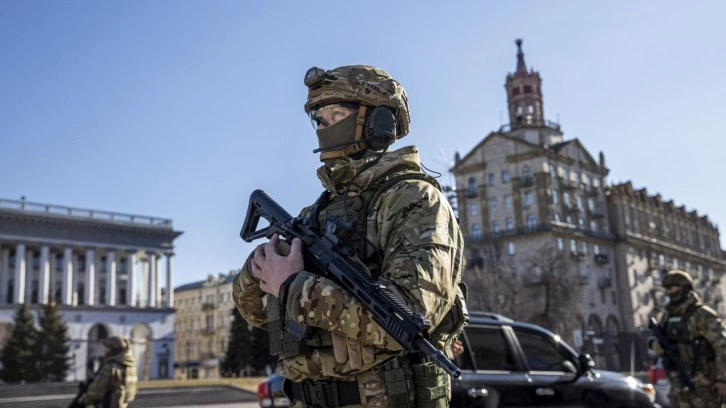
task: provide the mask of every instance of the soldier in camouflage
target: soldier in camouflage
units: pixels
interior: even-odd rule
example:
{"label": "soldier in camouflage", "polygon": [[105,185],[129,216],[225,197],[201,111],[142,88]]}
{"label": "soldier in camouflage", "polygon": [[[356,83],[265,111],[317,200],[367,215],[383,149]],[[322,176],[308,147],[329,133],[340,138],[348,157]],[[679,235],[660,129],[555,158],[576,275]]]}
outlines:
{"label": "soldier in camouflage", "polygon": [[[410,119],[406,94],[402,86],[385,72],[371,66],[355,65],[326,71],[315,67],[307,71],[304,79],[309,92],[305,109],[316,128],[322,165],[317,173],[325,190],[316,203],[302,210],[301,215],[309,218],[316,228],[334,217],[352,226],[344,241],[355,251],[355,258],[377,280],[414,311],[420,313],[432,323],[428,335],[432,343],[451,357],[451,344],[465,324],[464,286],[460,285],[463,266],[463,237],[452,209],[435,180],[422,172],[416,147],[411,146],[388,152],[388,146],[408,133]],[[450,378],[442,369],[417,355],[409,354],[373,320],[371,314],[350,294],[333,281],[304,269],[300,240],[295,238],[289,246],[275,234],[269,242],[256,248],[247,260],[233,286],[235,302],[242,315],[253,325],[270,330],[271,353],[280,356],[277,371],[286,378],[284,387],[293,407],[447,407],[450,396]]]}
{"label": "soldier in camouflage", "polygon": [[135,398],[137,387],[137,374],[135,360],[131,353],[129,342],[124,337],[114,336],[102,340],[106,353],[101,368],[89,386],[83,403],[89,406],[101,406],[105,408],[126,408]]}
{"label": "soldier in camouflage", "polygon": [[726,395],[726,329],[715,311],[703,303],[693,289],[692,278],[686,271],[672,270],[664,276],[662,283],[670,300],[660,321],[661,326],[670,343],[674,343],[682,366],[695,387],[690,388],[683,384],[677,370],[664,354],[663,346],[654,338],[649,338],[649,347],[658,355],[664,357],[664,364],[671,386],[671,390],[668,396],[672,408],[708,408],[721,407]]}

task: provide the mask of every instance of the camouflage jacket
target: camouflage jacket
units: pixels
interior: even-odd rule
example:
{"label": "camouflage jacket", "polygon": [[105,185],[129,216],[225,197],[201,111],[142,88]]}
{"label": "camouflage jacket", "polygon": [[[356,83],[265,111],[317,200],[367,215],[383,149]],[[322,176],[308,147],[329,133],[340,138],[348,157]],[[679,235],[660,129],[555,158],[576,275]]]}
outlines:
{"label": "camouflage jacket", "polygon": [[[463,267],[463,237],[450,204],[436,186],[422,180],[404,180],[387,189],[369,208],[364,233],[379,249],[383,256],[382,267],[378,280],[407,304],[411,309],[424,315],[436,327],[454,302]],[[353,381],[356,374],[371,369],[392,356],[403,354],[402,347],[377,324],[359,302],[337,284],[318,275],[302,270],[296,276],[288,288],[286,302],[287,310],[294,319],[309,326],[354,340],[363,345],[374,346],[375,359],[355,368],[336,362],[330,347],[322,346],[307,354],[288,357],[280,361],[278,373],[297,382],[305,379]],[[353,181],[348,194],[349,198],[371,187],[383,177],[404,173],[422,173],[416,147],[409,146],[386,154],[376,163],[361,172]],[[266,328],[268,318],[265,308],[265,294],[251,276],[248,259],[233,285],[234,297],[238,309],[248,322],[256,327]],[[330,208],[341,201],[344,189],[355,173],[376,159],[371,157],[358,160],[338,159],[332,169],[324,166],[318,170],[318,176],[331,198]],[[319,217],[322,226],[327,215],[323,209]],[[302,215],[308,215],[312,207],[302,210]]]}
{"label": "camouflage jacket", "polygon": [[123,351],[123,352],[105,357],[100,370],[88,388],[84,401],[87,405],[100,404],[105,408],[126,408],[131,401],[135,398],[138,379],[136,371],[135,361],[129,351]]}
{"label": "camouflage jacket", "polygon": [[[682,364],[690,377],[695,368],[695,374],[692,379],[696,386],[710,386],[715,382],[726,382],[726,330],[716,312],[708,306],[701,303],[697,294],[691,290],[686,300],[677,304],[670,303],[666,305],[666,312],[661,321],[662,325],[668,318],[676,316],[687,316],[686,326],[688,331],[688,344],[679,345],[678,352]],[[696,338],[705,339],[705,343],[699,348],[698,358],[694,359]],[[672,382],[680,382],[677,370],[673,369],[668,373]]]}

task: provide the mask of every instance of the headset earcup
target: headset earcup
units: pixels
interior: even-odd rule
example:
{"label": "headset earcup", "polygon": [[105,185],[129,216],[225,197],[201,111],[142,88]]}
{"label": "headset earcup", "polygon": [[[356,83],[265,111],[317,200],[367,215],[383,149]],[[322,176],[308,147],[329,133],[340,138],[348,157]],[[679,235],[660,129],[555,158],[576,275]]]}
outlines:
{"label": "headset earcup", "polygon": [[377,150],[381,150],[386,148],[392,144],[396,139],[396,135],[397,123],[395,113],[391,108],[384,106],[378,106],[369,114],[366,120],[364,131],[365,140],[370,149]]}

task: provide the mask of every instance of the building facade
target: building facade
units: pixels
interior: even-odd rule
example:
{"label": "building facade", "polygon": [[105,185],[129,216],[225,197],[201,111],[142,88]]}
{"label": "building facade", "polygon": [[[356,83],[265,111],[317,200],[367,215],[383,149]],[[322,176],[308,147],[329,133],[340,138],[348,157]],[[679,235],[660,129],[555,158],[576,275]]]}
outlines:
{"label": "building facade", "polygon": [[[562,327],[553,327],[572,344],[593,355],[599,366],[615,370],[630,368],[632,360],[642,368],[649,361],[642,336],[647,335],[647,320],[663,305],[663,293],[658,284],[664,267],[677,267],[689,271],[699,283],[699,288],[710,288],[708,294],[720,302],[723,290],[720,278],[726,270],[723,251],[719,248],[719,230],[706,218],[639,190],[634,190],[629,183],[612,186],[608,184],[604,153],[594,158],[578,139],[566,140],[559,124],[545,120],[540,75],[526,67],[521,40],[517,40],[517,63],[515,72],[507,75],[505,84],[510,123],[491,133],[463,157],[457,153],[452,171],[456,181],[456,199],[465,236],[468,268],[463,279],[476,283],[489,254],[494,253],[498,263],[504,262],[526,282],[540,283],[541,267],[533,267],[532,256],[551,257],[552,253],[567,261],[567,268],[575,272],[578,300],[573,322],[563,322]],[[475,293],[469,307],[477,309]]]}
{"label": "building facade", "polygon": [[238,271],[233,271],[226,275],[222,274],[217,276],[209,275],[206,280],[194,282],[177,287],[174,291],[176,302],[175,353],[174,379],[192,379],[203,378],[208,379],[221,378],[220,364],[226,354],[235,305],[232,296],[232,283]]}
{"label": "building facade", "polygon": [[20,200],[0,199],[0,336],[5,337],[19,304],[26,303],[36,318],[42,305],[52,301],[58,303],[60,313],[68,326],[72,365],[67,380],[85,379],[99,364],[104,352],[101,339],[119,334],[129,339],[138,365],[139,378],[144,379],[167,378],[171,376],[173,365],[174,298],[172,288],[174,241],[182,233],[173,229],[171,220],[152,217],[28,202],[24,198]]}

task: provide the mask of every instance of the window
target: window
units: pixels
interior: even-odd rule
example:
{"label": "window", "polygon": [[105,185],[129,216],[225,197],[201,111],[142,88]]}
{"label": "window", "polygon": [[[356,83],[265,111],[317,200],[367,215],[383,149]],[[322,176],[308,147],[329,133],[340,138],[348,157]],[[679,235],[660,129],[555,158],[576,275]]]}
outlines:
{"label": "window", "polygon": [[472,239],[477,240],[481,239],[481,226],[478,224],[473,224],[471,230]]}
{"label": "window", "polygon": [[534,109],[533,105],[528,105],[527,108],[527,110],[529,114],[533,114],[534,113]]}
{"label": "window", "polygon": [[515,96],[519,95],[520,93],[520,89],[517,85],[517,87],[513,87],[512,90],[512,95]]}
{"label": "window", "polygon": [[474,327],[466,329],[466,343],[465,347],[470,347],[473,352],[475,364],[477,370],[493,371],[510,371],[515,368],[514,359],[503,332],[500,328],[494,327]]}
{"label": "window", "polygon": [[515,255],[516,252],[515,245],[513,242],[508,242],[507,247],[509,256],[510,255]]}
{"label": "window", "polygon": [[563,201],[565,205],[565,206],[569,207],[571,205],[570,194],[566,192],[564,193],[563,194]]}
{"label": "window", "polygon": [[476,179],[472,177],[468,181],[467,189],[467,193],[469,196],[473,196],[477,195],[477,190]]}
{"label": "window", "polygon": [[563,238],[559,237],[557,237],[556,242],[557,248],[559,251],[563,251],[564,249],[564,242]]}
{"label": "window", "polygon": [[506,184],[509,183],[509,170],[507,169],[502,169],[501,172],[501,180],[502,184]]}
{"label": "window", "polygon": [[552,190],[552,201],[554,205],[558,205],[559,203],[559,191],[557,190]]}
{"label": "window", "polygon": [[593,253],[597,255],[598,254],[600,254],[600,248],[598,244],[593,244]]}
{"label": "window", "polygon": [[576,204],[579,209],[581,209],[583,208],[583,204],[582,197],[579,195],[577,195],[576,198]]}
{"label": "window", "polygon": [[532,175],[530,166],[528,165],[524,165],[522,171],[522,177],[525,178],[531,178]]}
{"label": "window", "polygon": [[596,231],[598,230],[597,225],[597,221],[595,220],[591,220],[590,223],[590,228],[592,231]]}
{"label": "window", "polygon": [[525,94],[530,93],[532,93],[532,86],[530,85],[524,85],[524,87],[523,91]]}
{"label": "window", "polygon": [[469,211],[470,215],[475,216],[479,214],[479,205],[476,203],[470,203],[469,206]]}
{"label": "window", "polygon": [[588,246],[587,242],[583,242],[585,241],[581,242],[581,252],[586,255],[588,254]]}
{"label": "window", "polygon": [[587,205],[588,209],[591,213],[594,212],[595,207],[594,205],[594,201],[592,198],[588,198],[587,201]]}
{"label": "window", "polygon": [[498,207],[498,203],[497,198],[491,198],[490,201],[490,212],[494,213],[497,211]]}
{"label": "window", "polygon": [[531,206],[534,202],[534,196],[532,192],[530,191],[524,193],[523,201],[523,205],[526,206]]}
{"label": "window", "polygon": [[509,195],[504,195],[503,200],[503,207],[506,209],[511,209],[511,196]]}
{"label": "window", "polygon": [[[56,271],[62,271],[63,269],[63,260],[64,258],[62,254],[56,254],[55,257],[55,267]],[[60,299],[58,296],[56,299]]]}
{"label": "window", "polygon": [[575,254],[577,253],[577,244],[576,240],[570,240],[570,248],[572,253]]}
{"label": "window", "polygon": [[537,220],[535,215],[530,213],[527,217],[527,225],[529,229],[533,229],[537,227]]}
{"label": "window", "polygon": [[571,360],[574,357],[564,351],[554,339],[548,335],[529,329],[515,327],[514,330],[526,359],[530,371],[541,371],[562,372],[576,374],[576,362]]}
{"label": "window", "polygon": [[499,224],[498,220],[493,220],[492,223],[492,232],[496,233],[499,232]]}
{"label": "window", "polygon": [[488,186],[490,186],[490,187],[495,185],[495,176],[493,173],[489,173],[488,176]]}
{"label": "window", "polygon": [[505,221],[507,231],[512,231],[514,228],[514,222],[512,217],[507,217]]}
{"label": "window", "polygon": [[31,252],[32,256],[32,268],[35,269],[39,269],[40,267],[40,253],[38,252]]}
{"label": "window", "polygon": [[556,222],[560,222],[561,220],[560,214],[558,213],[554,213],[554,219]]}

